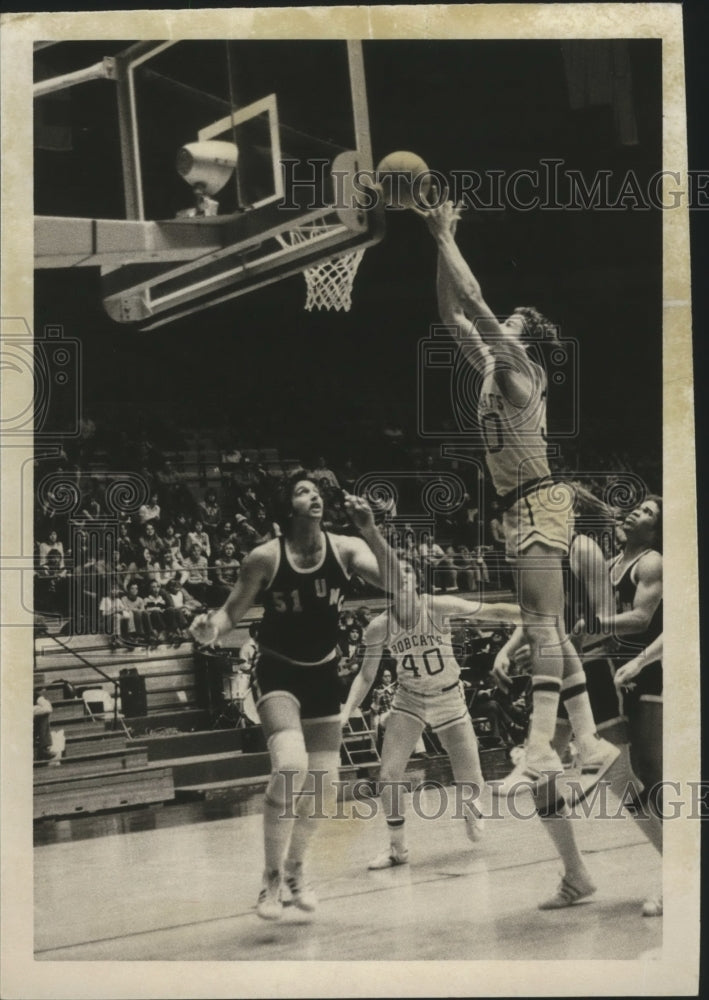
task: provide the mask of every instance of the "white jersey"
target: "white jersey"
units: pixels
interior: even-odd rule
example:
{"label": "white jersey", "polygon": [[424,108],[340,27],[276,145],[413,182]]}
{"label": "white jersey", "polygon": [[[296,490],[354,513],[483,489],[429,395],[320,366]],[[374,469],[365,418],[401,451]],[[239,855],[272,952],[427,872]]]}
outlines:
{"label": "white jersey", "polygon": [[550,475],[547,453],[546,422],[546,377],[541,367],[530,361],[528,367],[530,378],[529,399],[521,406],[514,405],[502,392],[492,363],[486,370],[478,403],[478,419],[485,443],[486,460],[496,492],[502,496],[516,489],[525,482]]}
{"label": "white jersey", "polygon": [[460,668],[454,654],[450,624],[444,621],[446,613],[446,599],[422,595],[420,599],[420,610],[418,623],[412,629],[404,629],[400,627],[392,613],[384,612],[372,621],[365,632],[364,640],[367,645],[381,644],[389,649],[397,664],[397,679],[401,687],[416,693],[435,693],[457,684],[460,677]]}

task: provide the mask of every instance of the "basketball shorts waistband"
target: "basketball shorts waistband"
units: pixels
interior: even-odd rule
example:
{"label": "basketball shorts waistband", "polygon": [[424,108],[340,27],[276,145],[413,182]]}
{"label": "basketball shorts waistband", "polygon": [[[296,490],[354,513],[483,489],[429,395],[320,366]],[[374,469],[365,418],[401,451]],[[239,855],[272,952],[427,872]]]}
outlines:
{"label": "basketball shorts waistband", "polygon": [[550,476],[545,476],[525,481],[519,486],[505,494],[496,498],[495,503],[500,512],[504,512],[510,509],[522,498],[532,492],[540,486],[554,485],[555,480]]}
{"label": "basketball shorts waistband", "polygon": [[453,690],[458,687],[460,682],[458,681],[443,687],[434,691],[421,691],[410,688],[404,685],[401,685],[403,690],[404,690],[409,694],[422,697],[434,697],[440,694]]}

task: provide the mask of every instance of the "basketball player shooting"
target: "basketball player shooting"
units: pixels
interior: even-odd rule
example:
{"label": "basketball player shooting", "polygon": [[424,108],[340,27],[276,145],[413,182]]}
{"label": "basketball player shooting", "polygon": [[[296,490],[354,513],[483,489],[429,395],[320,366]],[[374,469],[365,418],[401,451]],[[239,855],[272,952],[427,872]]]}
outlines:
{"label": "basketball player shooting", "polygon": [[579,750],[584,787],[590,791],[618,756],[618,749],[597,735],[582,665],[565,631],[562,559],[568,552],[572,515],[573,492],[551,478],[547,455],[546,420],[546,378],[543,368],[532,360],[527,350],[534,339],[553,337],[555,328],[535,308],[518,308],[505,321],[499,321],[482,296],[481,288],[454,241],[460,211],[450,201],[438,206],[417,210],[425,219],[438,248],[437,290],[441,322],[458,328],[465,360],[479,373],[478,419],[484,434],[486,461],[503,515],[507,559],[515,566],[524,635],[531,652],[533,709],[526,757],[499,787],[499,794],[512,794],[522,783],[539,793],[546,784],[553,793],[556,775],[562,771],[561,761],[552,744],[561,689]]}

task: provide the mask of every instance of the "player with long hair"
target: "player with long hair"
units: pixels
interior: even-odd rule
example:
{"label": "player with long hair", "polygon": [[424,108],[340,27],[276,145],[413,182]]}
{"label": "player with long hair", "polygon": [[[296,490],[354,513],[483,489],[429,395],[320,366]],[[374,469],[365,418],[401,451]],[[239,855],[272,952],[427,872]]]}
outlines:
{"label": "player with long hair", "polygon": [[[380,587],[387,573],[392,581],[398,581],[398,562],[374,524],[372,512],[365,500],[346,494],[345,507],[364,538],[331,535],[322,529],[323,501],[318,486],[302,471],[289,478],[283,490],[283,536],[255,547],[242,563],[240,575],[224,607],[196,618],[191,630],[197,642],[210,645],[237,625],[262,593],[265,611],[259,629],[259,649],[253,669],[258,712],[271,758],[271,773],[266,791],[263,818],[265,869],[256,912],[262,919],[279,920],[286,894],[299,909],[312,913],[318,902],[302,870],[306,852],[316,826],[315,809],[322,816],[333,812],[341,736],[337,643],[339,636],[339,616],[353,573]],[[314,786],[312,792],[304,788],[310,772]]]}

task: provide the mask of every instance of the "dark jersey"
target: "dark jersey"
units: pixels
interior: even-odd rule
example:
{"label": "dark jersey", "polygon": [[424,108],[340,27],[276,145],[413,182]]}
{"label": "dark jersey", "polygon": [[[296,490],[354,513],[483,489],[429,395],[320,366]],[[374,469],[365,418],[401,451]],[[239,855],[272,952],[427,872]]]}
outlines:
{"label": "dark jersey", "polygon": [[288,560],[285,537],[279,539],[278,565],[272,580],[264,595],[265,612],[259,629],[259,644],[262,649],[275,653],[296,664],[311,665],[322,663],[332,657],[339,637],[339,618],[349,578],[335,552],[329,535],[325,532],[325,551],[320,566],[306,570],[295,569]]}
{"label": "dark jersey", "polygon": [[[660,602],[647,628],[641,632],[622,636],[618,640],[618,649],[613,658],[617,666],[635,657],[643,649],[650,645],[661,633],[663,628],[662,619],[662,602]],[[623,568],[622,574],[618,577],[617,568],[620,557],[616,558],[611,565],[611,582],[613,587],[617,614],[632,610],[637,589],[637,581],[635,577],[635,571],[640,558],[651,550],[645,550]]]}

